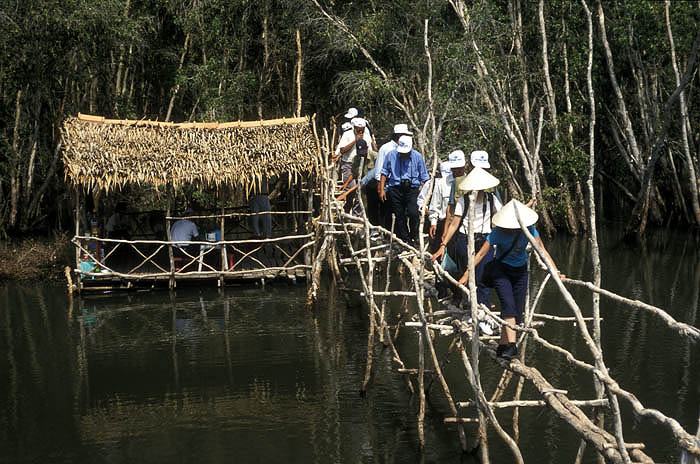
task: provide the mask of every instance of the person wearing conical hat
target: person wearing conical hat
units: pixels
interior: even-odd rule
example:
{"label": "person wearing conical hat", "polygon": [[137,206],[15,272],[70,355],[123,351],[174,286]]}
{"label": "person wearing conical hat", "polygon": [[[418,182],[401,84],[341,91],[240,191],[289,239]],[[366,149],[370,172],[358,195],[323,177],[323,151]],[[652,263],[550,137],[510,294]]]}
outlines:
{"label": "person wearing conical hat", "polygon": [[[454,243],[454,247],[450,247],[450,255],[457,264],[458,273],[460,277],[467,268],[467,245],[469,197],[468,192],[473,191],[478,191],[474,207],[474,222],[472,230],[474,234],[475,250],[479,250],[485,241],[487,236],[491,231],[491,217],[503,206],[498,197],[490,190],[499,184],[499,180],[480,167],[474,167],[468,175],[457,180],[456,186],[456,203],[450,223],[443,235],[440,247],[432,256],[433,260],[442,259],[449,243],[454,234],[457,233]],[[477,302],[491,308],[490,289],[482,280],[483,270],[487,263],[493,259],[492,251],[483,258],[482,263],[476,267]]]}
{"label": "person wearing conical hat", "polygon": [[[557,273],[563,278],[556,265],[547,251],[534,225],[538,218],[538,213],[513,198],[493,216],[493,229],[476,255],[474,265],[478,266],[495,247],[495,256],[487,270],[486,280],[497,292],[501,305],[501,319],[512,324],[521,323],[528,286],[527,255],[526,249],[528,242],[520,227],[520,223],[525,226],[541,247]],[[516,332],[503,324],[496,356],[511,360],[519,355],[516,344]],[[459,281],[459,285],[466,285],[469,275],[468,268]]]}

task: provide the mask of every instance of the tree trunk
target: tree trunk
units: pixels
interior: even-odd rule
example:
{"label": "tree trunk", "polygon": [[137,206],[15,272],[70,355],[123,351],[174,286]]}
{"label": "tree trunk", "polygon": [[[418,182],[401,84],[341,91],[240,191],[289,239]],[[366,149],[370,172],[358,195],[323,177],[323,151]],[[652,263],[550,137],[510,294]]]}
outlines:
{"label": "tree trunk", "polygon": [[678,98],[694,73],[695,64],[700,44],[700,32],[697,32],[690,54],[686,71],[678,86],[666,102],[664,106],[663,117],[664,124],[657,138],[649,160],[645,170],[640,191],[637,197],[637,201],[626,228],[626,235],[629,235],[636,230],[638,236],[643,235],[647,224],[648,215],[650,204],[650,197],[654,190],[655,185],[653,179],[655,166],[662,152],[662,148],[665,143],[666,134],[671,122],[671,118],[670,111],[672,106]]}
{"label": "tree trunk", "polygon": [[632,159],[632,165],[641,167],[644,163],[640,152],[625,101],[618,83],[615,72],[613,58],[610,45],[607,39],[605,23],[605,17],[601,2],[597,0],[598,17],[601,33],[601,40],[606,59],[607,67],[617,104],[618,112],[622,120],[625,137],[630,149],[630,155]]}
{"label": "tree trunk", "polygon": [[302,73],[302,49],[300,37],[300,31],[298,28],[296,31],[297,57],[296,80],[296,86],[297,102],[295,114],[297,117],[301,117],[302,103],[301,85]]}
{"label": "tree trunk", "polygon": [[[180,58],[179,65],[177,71],[175,75],[177,79],[177,77],[183,68],[184,62],[189,45],[190,41],[190,35],[191,34],[187,33]],[[165,120],[167,123],[170,119],[175,99],[179,90],[179,84],[174,84],[176,85],[172,88],[172,92],[167,111]]]}
{"label": "tree trunk", "polygon": [[268,19],[270,7],[268,0],[265,0],[263,10],[263,29],[262,33],[263,43],[263,65],[260,74],[257,99],[257,111],[259,119],[263,119],[262,101],[263,91],[269,80],[268,75],[269,59],[270,55],[269,36]]}
{"label": "tree trunk", "polygon": [[[681,118],[681,131],[683,148],[686,164],[688,171],[688,183],[694,217],[696,225],[700,226],[700,206],[698,196],[698,186],[695,168],[691,152],[688,133],[690,126],[685,90],[682,90],[679,94]],[[668,36],[669,40],[672,64],[674,71],[677,86],[680,86],[681,78],[677,61],[673,34],[670,22],[669,14],[670,0],[666,0],[665,5],[665,16]],[[682,205],[687,214],[684,201]],[[669,155],[672,161],[670,150]],[[683,201],[682,195],[680,200]],[[676,183],[678,181],[676,176]]]}
{"label": "tree trunk", "polygon": [[17,221],[20,188],[19,168],[21,157],[19,143],[19,126],[21,118],[21,102],[22,90],[17,90],[16,103],[15,121],[13,132],[13,140],[12,144],[13,160],[11,164],[10,175],[10,212],[8,224],[12,228],[15,226]]}
{"label": "tree trunk", "polygon": [[554,131],[555,140],[559,141],[559,135],[557,113],[555,95],[551,81],[549,69],[548,44],[544,14],[544,0],[539,0],[538,5],[538,15],[540,32],[542,43],[542,64],[545,81],[545,88],[547,100],[547,104],[552,122]]}

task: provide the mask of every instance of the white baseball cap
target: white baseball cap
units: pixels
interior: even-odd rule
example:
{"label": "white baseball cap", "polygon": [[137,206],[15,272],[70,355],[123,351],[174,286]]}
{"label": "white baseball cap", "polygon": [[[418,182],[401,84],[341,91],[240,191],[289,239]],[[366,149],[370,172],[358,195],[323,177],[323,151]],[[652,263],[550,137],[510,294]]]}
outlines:
{"label": "white baseball cap", "polygon": [[449,175],[451,175],[451,168],[448,162],[445,161],[440,163],[440,171],[442,176],[445,177]]}
{"label": "white baseball cap", "polygon": [[346,122],[342,124],[341,128],[343,132],[347,131],[351,129],[352,129],[352,125],[350,122]]}
{"label": "white baseball cap", "polygon": [[466,166],[465,155],[462,150],[455,150],[449,154],[447,162],[451,168],[458,168]]}
{"label": "white baseball cap", "polygon": [[402,135],[399,139],[398,142],[397,151],[400,153],[409,153],[412,149],[412,140],[411,136],[406,135]]}
{"label": "white baseball cap", "polygon": [[412,132],[409,131],[408,128],[407,124],[396,124],[393,129],[393,133],[395,134],[412,135]]}
{"label": "white baseball cap", "polygon": [[478,150],[471,153],[470,158],[471,163],[474,167],[478,167],[486,169],[490,168],[489,160],[489,156],[487,152],[482,150]]}
{"label": "white baseball cap", "polygon": [[351,123],[353,127],[366,127],[366,120],[362,118],[356,117],[355,117],[349,122]]}
{"label": "white baseball cap", "polygon": [[357,108],[352,107],[351,109],[350,107],[345,115],[346,118],[350,119],[354,118],[358,116],[359,112]]}

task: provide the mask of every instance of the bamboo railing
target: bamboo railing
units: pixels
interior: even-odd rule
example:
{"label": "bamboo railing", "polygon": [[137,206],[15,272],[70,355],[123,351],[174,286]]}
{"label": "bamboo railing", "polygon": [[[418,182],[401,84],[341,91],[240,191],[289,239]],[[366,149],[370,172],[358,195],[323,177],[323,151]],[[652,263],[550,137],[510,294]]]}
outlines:
{"label": "bamboo railing", "polygon": [[[123,240],[76,235],[72,241],[80,258],[79,263],[74,272],[80,277],[100,280],[117,278],[131,280],[151,280],[215,278],[254,278],[269,279],[281,276],[296,277],[297,272],[305,273],[311,269],[311,265],[305,260],[303,252],[313,246],[313,234],[299,234],[274,238],[238,240],[200,241]],[[110,258],[120,250],[125,250],[138,259],[125,269],[110,263]],[[191,245],[199,246],[199,251],[194,253],[185,248],[179,248],[183,256],[180,260],[168,259],[165,255],[178,246],[186,247]],[[258,255],[264,248],[273,252],[280,260],[277,265],[271,265]],[[83,261],[99,267],[99,271],[82,269],[80,265]],[[217,267],[206,260],[207,256],[214,258],[221,252],[221,258]],[[94,244],[96,249],[108,249],[104,257],[98,256],[89,244]]]}

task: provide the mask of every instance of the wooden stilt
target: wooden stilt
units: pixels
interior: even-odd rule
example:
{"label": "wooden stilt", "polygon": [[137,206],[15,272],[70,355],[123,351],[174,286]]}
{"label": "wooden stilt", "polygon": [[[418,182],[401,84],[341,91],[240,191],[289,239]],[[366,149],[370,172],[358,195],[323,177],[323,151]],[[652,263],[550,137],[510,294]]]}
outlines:
{"label": "wooden stilt", "polygon": [[[167,189],[166,218],[166,225],[165,223],[167,241],[170,242],[172,241],[171,230],[171,219],[170,221],[173,198],[172,192],[170,186]],[[169,283],[169,287],[171,290],[175,288],[176,285],[174,259],[172,246],[168,246],[169,269],[170,275]]]}

